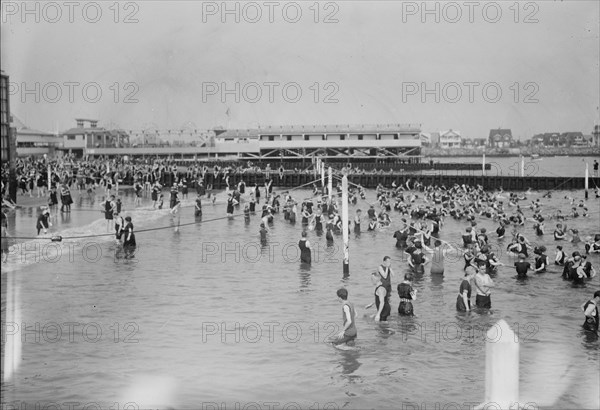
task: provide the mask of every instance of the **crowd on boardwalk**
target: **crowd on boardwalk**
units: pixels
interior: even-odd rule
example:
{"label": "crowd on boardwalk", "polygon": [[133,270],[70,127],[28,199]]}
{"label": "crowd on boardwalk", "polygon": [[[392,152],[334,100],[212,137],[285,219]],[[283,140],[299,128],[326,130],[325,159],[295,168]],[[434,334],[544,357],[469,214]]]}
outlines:
{"label": "crowd on boardwalk", "polygon": [[[527,279],[529,273],[542,274],[552,264],[562,267],[562,277],[579,287],[596,276],[596,269],[588,259],[589,254],[600,253],[600,232],[589,232],[583,239],[576,228],[569,228],[571,219],[591,217],[586,201],[570,199],[570,210],[547,213],[543,201],[552,196],[552,192],[541,194],[534,201],[526,199],[528,194],[519,195],[503,192],[487,192],[480,186],[424,186],[416,181],[409,180],[389,187],[377,186],[375,203],[367,203],[364,188],[352,185],[348,193],[349,202],[354,205],[365,203],[365,212],[359,208],[348,222],[350,231],[359,236],[362,230],[372,231],[394,226],[396,247],[404,253],[408,267],[403,277],[397,279],[398,315],[414,315],[413,301],[418,297],[413,285],[414,277],[425,274],[425,266],[430,266],[430,275],[443,275],[445,257],[458,255],[464,262],[464,277],[457,290],[456,310],[491,309],[495,275],[503,265],[497,254],[500,250],[491,245],[490,237],[506,238],[506,250],[515,260],[513,267],[519,280]],[[250,162],[247,167],[225,168],[194,165],[184,169],[168,161],[154,161],[150,163],[130,163],[112,160],[75,161],[69,157],[48,163],[44,159],[18,162],[17,173],[21,195],[48,197],[48,207],[41,210],[36,222],[37,234],[49,231],[51,212],[57,212],[60,198],[60,212],[69,212],[72,203],[71,188],[93,199],[99,189],[103,199],[100,205],[107,221],[107,231],[115,229],[115,239],[123,246],[125,257],[134,257],[136,245],[133,222],[130,216],[124,216],[116,187],[126,178],[132,179],[136,206],[140,205],[145,192],[150,194],[153,208],[162,209],[165,205],[165,195],[169,195],[168,206],[172,215],[180,214],[181,201],[189,196],[190,189],[195,191],[194,217],[202,218],[202,202],[204,198],[215,204],[216,197],[211,186],[204,183],[206,172],[222,178],[226,186],[225,216],[243,216],[247,224],[255,213],[260,215],[259,237],[262,243],[268,242],[269,230],[279,213],[285,223],[296,224],[299,219],[301,238],[298,243],[301,263],[311,264],[311,246],[307,236],[310,231],[323,232],[329,244],[343,229],[339,202],[341,186],[337,183],[333,193],[316,181],[312,184],[313,194],[310,198],[294,198],[294,188],[280,193],[274,191],[272,174],[285,171],[266,168],[264,185],[247,186],[243,179],[234,186],[228,182],[230,174],[257,170]],[[386,321],[392,313],[392,280],[397,274],[392,268],[392,258],[386,255],[371,276],[374,287],[374,302],[366,306],[375,306],[376,312],[373,316],[376,321]],[[340,289],[337,293],[343,304],[344,329],[333,343],[346,344],[356,338],[355,308],[348,300],[348,290]],[[596,293],[593,298],[582,306],[586,316],[585,329],[594,332],[598,332],[600,294]],[[440,239],[440,233],[449,217],[464,225],[464,233],[453,243]],[[543,246],[535,246],[527,233],[529,227],[536,238],[551,235],[557,246],[554,258],[548,255],[552,251]],[[5,212],[15,205],[5,200],[2,213],[3,261],[7,251]],[[498,224],[494,233],[478,226],[484,218]],[[578,242],[584,242],[585,253],[569,248]],[[597,205],[600,194],[597,187],[590,201]],[[6,194],[6,175],[3,171],[3,199]],[[48,169],[50,169],[50,192],[45,191],[48,184]],[[546,233],[546,224],[553,225]]]}

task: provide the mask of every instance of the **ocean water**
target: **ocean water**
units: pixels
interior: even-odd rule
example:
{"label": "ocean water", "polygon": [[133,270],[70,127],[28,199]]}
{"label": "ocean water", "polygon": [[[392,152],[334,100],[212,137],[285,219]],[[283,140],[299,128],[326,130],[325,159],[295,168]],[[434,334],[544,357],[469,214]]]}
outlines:
{"label": "ocean water", "polygon": [[[491,312],[456,313],[455,301],[463,273],[463,261],[447,259],[444,277],[431,277],[429,270],[413,284],[418,291],[414,318],[400,318],[397,313],[398,297],[394,290],[408,267],[392,236],[400,217],[392,212],[392,227],[374,232],[350,233],[350,277],[342,278],[341,236],[336,236],[332,248],[313,230],[307,234],[314,250],[311,267],[300,265],[297,245],[302,225],[291,225],[277,214],[266,245],[259,244],[259,216],[254,214],[247,225],[242,217],[225,218],[224,193],[219,193],[215,205],[206,200],[201,224],[193,216],[192,194],[183,204],[179,223],[166,210],[152,211],[148,194],[140,209],[134,209],[131,191],[123,192],[125,214],[133,217],[139,247],[133,259],[124,260],[118,253],[114,241],[107,233],[98,204],[83,198],[76,202],[70,215],[58,214],[52,231],[68,238],[59,243],[21,238],[2,268],[3,370],[2,396],[4,404],[25,408],[69,408],[121,408],[216,408],[220,409],[291,408],[331,409],[374,408],[470,408],[484,400],[486,332],[504,318],[520,339],[520,400],[535,408],[599,408],[599,341],[582,331],[583,315],[579,307],[600,287],[600,274],[583,288],[573,288],[559,276],[563,268],[550,267],[549,272],[518,282],[511,257],[504,252],[508,239],[497,240],[494,222],[483,217],[478,225],[486,227],[504,266],[495,279]],[[374,300],[370,274],[386,255],[393,257],[392,314],[388,323],[376,323],[369,317],[376,312],[363,307]],[[337,351],[323,341],[341,330],[341,306],[334,292],[345,286],[358,311],[356,351]],[[10,235],[25,238],[33,233],[36,209],[23,208],[9,214]],[[589,196],[590,217],[567,220],[569,227],[579,228],[581,238],[600,232],[599,200]],[[570,197],[583,200],[583,191],[556,191],[551,199],[543,199],[545,213],[570,209]],[[440,238],[457,243],[466,223],[447,219]],[[545,244],[553,261],[555,245],[550,233],[538,239],[528,223],[522,232],[534,243]],[[564,244],[566,252],[583,251],[583,244]],[[307,190],[292,191],[297,200],[312,195]],[[360,201],[349,213],[368,208],[366,201]],[[599,255],[588,258],[599,269]],[[375,192],[367,191],[367,200],[375,201]],[[533,192],[526,202],[540,197]],[[555,222],[547,221],[548,232]]]}
{"label": "ocean water", "polygon": [[[585,174],[585,163],[588,163],[590,177],[593,176],[593,162],[599,158],[595,157],[569,156],[545,157],[540,157],[534,160],[529,156],[525,156],[523,167],[525,176],[539,176],[550,177],[554,176],[569,177],[579,177],[583,178]],[[491,166],[490,170],[486,170],[486,175],[493,176],[519,176],[521,168],[521,161],[520,157],[491,157],[487,156],[485,162]],[[482,164],[483,157],[433,157],[434,162],[451,163]],[[481,175],[482,171],[480,169],[476,171],[443,171],[450,174],[453,172],[458,173],[471,173],[475,175]]]}

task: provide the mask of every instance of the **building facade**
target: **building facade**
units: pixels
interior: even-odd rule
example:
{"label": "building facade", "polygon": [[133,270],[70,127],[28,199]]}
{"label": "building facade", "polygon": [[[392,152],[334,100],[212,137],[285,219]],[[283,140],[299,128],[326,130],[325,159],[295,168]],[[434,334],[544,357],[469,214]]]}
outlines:
{"label": "building facade", "polygon": [[116,129],[106,129],[98,126],[98,121],[93,119],[85,119],[77,118],[75,127],[61,133],[62,143],[62,150],[77,156],[82,156],[87,155],[89,150],[111,148],[124,148],[130,146],[129,138],[129,134],[122,130]]}
{"label": "building facade", "polygon": [[599,146],[595,145],[594,134],[587,136],[580,132],[566,132],[562,133],[552,132],[547,133],[537,134],[531,138],[530,143],[533,146],[558,148],[581,147],[588,147]]}
{"label": "building facade", "polygon": [[16,168],[16,149],[15,134],[10,125],[10,109],[9,86],[9,76],[0,70],[0,92],[1,128],[0,132],[1,140],[1,159],[3,167],[6,162],[10,165],[8,175],[2,175],[7,178],[8,184],[8,195],[12,201],[16,203],[17,197]]}
{"label": "building facade", "polygon": [[16,151],[17,157],[38,156],[46,155],[52,157],[57,153],[63,153],[57,150],[62,146],[62,139],[55,134],[30,128],[23,123],[14,114],[10,116],[11,120],[11,127],[16,138]]}
{"label": "building facade", "polygon": [[8,89],[9,83],[9,77],[3,71],[0,76],[0,93],[1,125],[1,162],[9,162],[10,158],[10,149],[11,145],[10,136],[10,109]]}
{"label": "building facade", "polygon": [[440,148],[459,148],[462,143],[462,139],[460,131],[455,131],[451,129],[440,133],[439,138],[439,144]]}
{"label": "building facade", "polygon": [[513,144],[513,140],[512,131],[509,129],[502,129],[494,129],[490,130],[488,141],[490,147],[499,148],[510,148]]}

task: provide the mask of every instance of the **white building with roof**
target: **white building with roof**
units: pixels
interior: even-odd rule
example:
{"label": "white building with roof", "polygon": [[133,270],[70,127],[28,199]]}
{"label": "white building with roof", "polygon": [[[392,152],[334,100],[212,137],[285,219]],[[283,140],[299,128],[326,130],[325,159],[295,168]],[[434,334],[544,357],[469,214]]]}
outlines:
{"label": "white building with roof", "polygon": [[11,116],[11,128],[16,129],[16,146],[17,156],[21,157],[28,156],[42,156],[44,155],[53,156],[61,151],[57,150],[62,146],[62,138],[55,134],[30,128],[27,126],[13,114]]}
{"label": "white building with roof", "polygon": [[439,144],[440,148],[460,148],[462,141],[462,139],[460,131],[450,129],[446,131],[440,132],[439,139]]}

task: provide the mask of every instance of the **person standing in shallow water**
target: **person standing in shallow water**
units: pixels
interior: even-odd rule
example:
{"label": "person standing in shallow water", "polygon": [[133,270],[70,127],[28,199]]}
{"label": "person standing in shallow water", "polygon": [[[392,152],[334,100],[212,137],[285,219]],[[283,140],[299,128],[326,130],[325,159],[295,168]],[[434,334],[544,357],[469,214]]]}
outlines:
{"label": "person standing in shallow water", "polygon": [[471,311],[471,301],[470,301],[472,289],[470,283],[473,279],[476,274],[476,269],[471,266],[466,268],[464,277],[462,281],[459,289],[459,293],[457,297],[456,306],[457,311],[466,312]]}
{"label": "person standing in shallow water", "polygon": [[261,244],[265,245],[267,242],[267,236],[268,230],[266,227],[265,223],[261,223],[260,226],[259,235],[260,233]]}
{"label": "person standing in shallow water", "polygon": [[436,240],[434,244],[434,250],[426,247],[425,248],[428,252],[432,253],[431,265],[431,269],[430,274],[444,275],[444,261],[446,254],[447,250],[442,247],[443,243],[439,240]]}
{"label": "person standing in shallow water", "polygon": [[134,232],[133,231],[133,225],[131,217],[127,216],[125,219],[125,225],[122,236],[124,240],[123,242],[124,258],[134,258],[135,251],[137,246]]}
{"label": "person standing in shallow water", "polygon": [[356,234],[360,234],[361,230],[361,218],[362,210],[360,209],[359,208],[356,212],[356,214],[354,222],[354,233]]}
{"label": "person standing in shallow water", "polygon": [[195,211],[194,213],[195,217],[201,217],[202,215],[202,206],[201,195],[198,194],[198,195],[195,202]]}
{"label": "person standing in shallow water", "polygon": [[391,267],[391,258],[388,256],[384,256],[383,260],[383,264],[378,267],[378,274],[380,275],[382,284],[385,288],[387,292],[388,301],[391,295],[392,288],[391,281],[391,276],[395,275]]}
{"label": "person standing in shallow water", "polygon": [[[490,309],[491,307],[491,289],[494,285],[493,281],[486,272],[486,271],[484,266],[478,266],[476,274],[473,281],[475,285],[476,289],[476,306],[481,308]],[[477,262],[480,264],[481,260]]]}
{"label": "person standing in shallow water", "polygon": [[374,303],[377,309],[377,313],[373,317],[375,321],[387,321],[387,319],[390,315],[391,309],[387,292],[381,281],[381,277],[378,272],[372,272],[371,279],[375,286],[375,290],[374,294],[375,298],[375,302],[365,306],[365,309],[372,307]]}
{"label": "person standing in shallow water", "polygon": [[301,263],[311,264],[311,250],[309,241],[307,239],[307,235],[306,231],[302,231],[302,238],[299,240],[300,256]]}
{"label": "person standing in shallow water", "polygon": [[586,302],[581,306],[585,316],[585,321],[583,325],[584,329],[598,334],[600,314],[600,291],[596,291],[593,298]]}
{"label": "person standing in shallow water", "polygon": [[514,263],[515,268],[519,279],[527,279],[527,273],[530,269],[531,271],[531,266],[529,262],[528,262],[524,259],[526,258],[524,254],[519,254],[518,256],[519,260],[518,261]]}
{"label": "person standing in shallow water", "polygon": [[36,225],[37,231],[37,235],[39,235],[42,229],[44,230],[44,234],[46,234],[48,229],[50,225],[49,219],[50,217],[50,213],[48,209],[44,209],[40,215],[38,216]]}
{"label": "person standing in shallow water", "polygon": [[400,299],[398,310],[399,315],[404,316],[413,316],[414,312],[412,302],[414,300],[416,300],[416,296],[417,290],[412,287],[413,273],[406,273],[404,277],[404,281],[398,285],[397,289]]}
{"label": "person standing in shallow water", "polygon": [[357,331],[355,321],[357,314],[353,304],[348,301],[348,291],[342,287],[336,293],[340,301],[343,305],[342,309],[343,317],[343,329],[332,342],[335,345],[339,345],[343,344],[348,345],[350,342],[352,345],[357,336]]}

